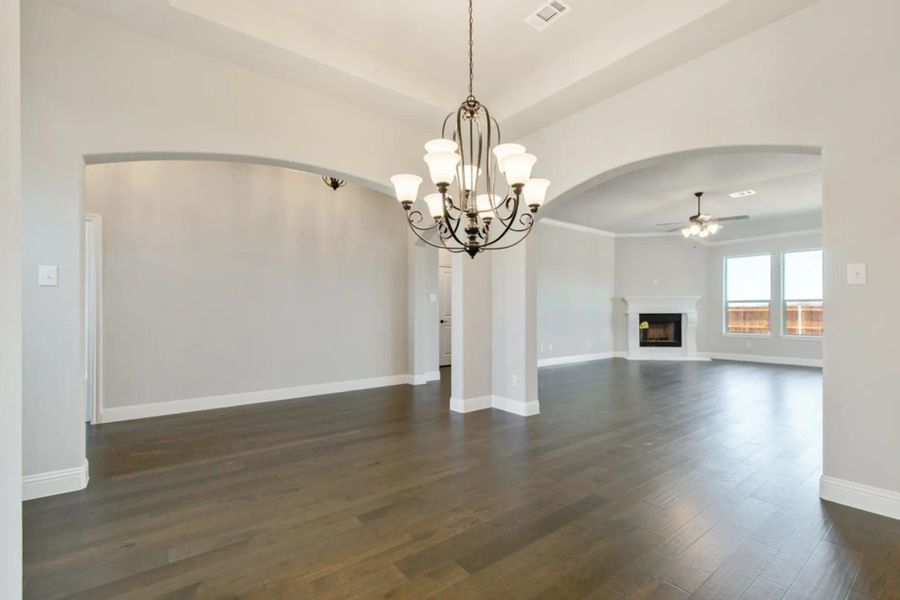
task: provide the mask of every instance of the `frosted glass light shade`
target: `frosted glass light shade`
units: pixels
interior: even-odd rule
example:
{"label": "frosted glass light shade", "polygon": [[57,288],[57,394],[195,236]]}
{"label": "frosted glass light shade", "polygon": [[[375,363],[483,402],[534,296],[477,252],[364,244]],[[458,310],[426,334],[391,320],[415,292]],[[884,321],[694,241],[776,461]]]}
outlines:
{"label": "frosted glass light shade", "polygon": [[716,223],[713,223],[708,225],[708,229],[712,235],[716,233],[721,229],[721,225],[720,225]]}
{"label": "frosted glass light shade", "polygon": [[[481,216],[484,218],[493,218],[493,208],[497,207],[502,200],[499,195],[479,194],[476,198],[477,210],[481,213],[485,213]],[[491,199],[493,196],[493,203]]]}
{"label": "frosted glass light shade", "polygon": [[469,191],[473,189],[477,182],[477,177],[481,175],[482,170],[475,165],[467,164],[459,168],[460,185],[467,191]]}
{"label": "frosted glass light shade", "polygon": [[700,236],[698,237],[704,238],[708,237],[709,233],[710,232],[706,229],[701,229],[698,235]]}
{"label": "frosted glass light shade", "polygon": [[424,146],[427,153],[446,152],[456,153],[458,149],[458,143],[450,139],[440,138],[439,138],[428,141]]}
{"label": "frosted glass light shade", "polygon": [[523,190],[524,199],[527,206],[542,206],[546,198],[546,192],[551,182],[547,179],[535,178],[537,179],[529,179],[526,183]]}
{"label": "frosted glass light shade", "polygon": [[396,196],[399,202],[415,202],[419,187],[422,181],[421,177],[410,174],[399,174],[391,177],[391,181],[394,187]]}
{"label": "frosted glass light shade", "polygon": [[521,154],[513,154],[504,158],[503,162],[506,178],[509,185],[525,184],[531,176],[532,169],[537,159],[534,155],[523,153]]}
{"label": "frosted glass light shade", "polygon": [[691,233],[689,229],[687,228],[685,228],[681,230],[681,234],[682,234],[684,238],[689,238],[691,235]]}
{"label": "frosted glass light shade", "polygon": [[439,193],[433,193],[425,196],[424,199],[427,205],[430,215],[435,219],[443,217],[443,196]]}
{"label": "frosted glass light shade", "polygon": [[695,235],[699,234],[700,230],[700,229],[699,225],[695,224],[691,224],[688,229],[691,234]]}
{"label": "frosted glass light shade", "polygon": [[428,166],[431,178],[435,185],[442,184],[450,184],[454,180],[456,168],[461,159],[460,155],[453,152],[431,152],[425,155],[424,160]]}
{"label": "frosted glass light shade", "polygon": [[498,169],[501,174],[505,173],[504,160],[506,157],[514,154],[522,154],[526,152],[526,149],[524,145],[513,143],[508,143],[504,144],[500,144],[494,147],[493,152],[497,160]]}

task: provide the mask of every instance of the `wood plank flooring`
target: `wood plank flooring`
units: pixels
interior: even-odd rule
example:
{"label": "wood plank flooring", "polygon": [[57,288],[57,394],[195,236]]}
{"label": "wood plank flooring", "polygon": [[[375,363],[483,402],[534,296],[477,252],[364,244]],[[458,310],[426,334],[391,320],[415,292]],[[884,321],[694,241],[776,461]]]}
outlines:
{"label": "wood plank flooring", "polygon": [[541,415],[527,419],[492,410],[460,415],[448,412],[448,372],[442,382],[417,387],[403,386],[98,426],[89,430],[91,481],[86,491],[26,502],[24,509],[25,594],[26,598],[594,598],[841,598],[862,599],[900,598],[900,522],[820,501],[816,491],[821,468],[821,372],[815,369],[736,363],[637,363],[616,359],[542,369],[540,375]]}

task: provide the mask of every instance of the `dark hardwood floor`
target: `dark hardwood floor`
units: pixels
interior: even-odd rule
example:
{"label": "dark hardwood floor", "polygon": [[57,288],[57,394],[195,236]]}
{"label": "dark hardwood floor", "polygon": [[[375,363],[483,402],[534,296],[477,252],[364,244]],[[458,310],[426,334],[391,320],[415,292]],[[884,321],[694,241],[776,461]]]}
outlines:
{"label": "dark hardwood floor", "polygon": [[635,363],[617,359],[540,370],[541,416],[526,418],[489,410],[463,415],[448,413],[446,381],[415,388],[405,386],[98,426],[89,432],[91,483],[85,491],[25,503],[25,595],[29,598],[233,598],[688,598],[900,598],[900,522],[820,501],[816,490],[821,467],[821,372],[814,369],[733,363]]}

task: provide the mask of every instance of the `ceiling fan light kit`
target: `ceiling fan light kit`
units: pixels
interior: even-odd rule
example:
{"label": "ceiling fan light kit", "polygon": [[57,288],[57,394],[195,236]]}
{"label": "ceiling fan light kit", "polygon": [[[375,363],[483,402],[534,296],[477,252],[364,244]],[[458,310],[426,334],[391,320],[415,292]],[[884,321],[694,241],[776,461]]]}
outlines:
{"label": "ceiling fan light kit", "polygon": [[[427,220],[422,212],[413,208],[423,178],[410,174],[395,175],[391,179],[396,197],[404,210],[410,228],[425,244],[457,253],[465,252],[472,258],[484,250],[499,250],[512,247],[524,240],[533,228],[537,211],[546,201],[550,180],[530,177],[537,158],[519,144],[502,143],[498,124],[487,108],[473,96],[474,69],[473,50],[473,34],[474,24],[472,0],[469,0],[469,94],[454,113],[450,113],[444,120],[440,137],[426,142],[424,159],[436,192],[427,194],[423,199],[431,218]],[[506,193],[496,194],[498,184],[501,190],[504,182],[506,186]]]}
{"label": "ceiling fan light kit", "polygon": [[[720,222],[725,221],[750,219],[748,215],[738,215],[726,217],[713,218],[712,216],[702,213],[701,208],[701,199],[704,192],[695,192],[695,196],[697,200],[697,213],[689,217],[688,223],[684,226],[680,226],[670,230],[672,232],[679,231],[685,239],[693,237],[706,238],[715,234],[723,228]],[[660,225],[670,225],[673,223],[668,223]]]}

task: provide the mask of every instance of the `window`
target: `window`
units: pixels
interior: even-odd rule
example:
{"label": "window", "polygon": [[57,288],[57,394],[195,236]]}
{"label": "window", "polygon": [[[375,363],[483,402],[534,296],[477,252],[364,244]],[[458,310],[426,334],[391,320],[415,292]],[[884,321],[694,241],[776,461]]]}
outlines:
{"label": "window", "polygon": [[823,336],[823,257],[822,250],[811,250],[809,251],[787,252],[783,254],[784,335]]}
{"label": "window", "polygon": [[764,255],[726,258],[725,263],[725,332],[745,334],[770,334],[771,277],[771,256]]}

